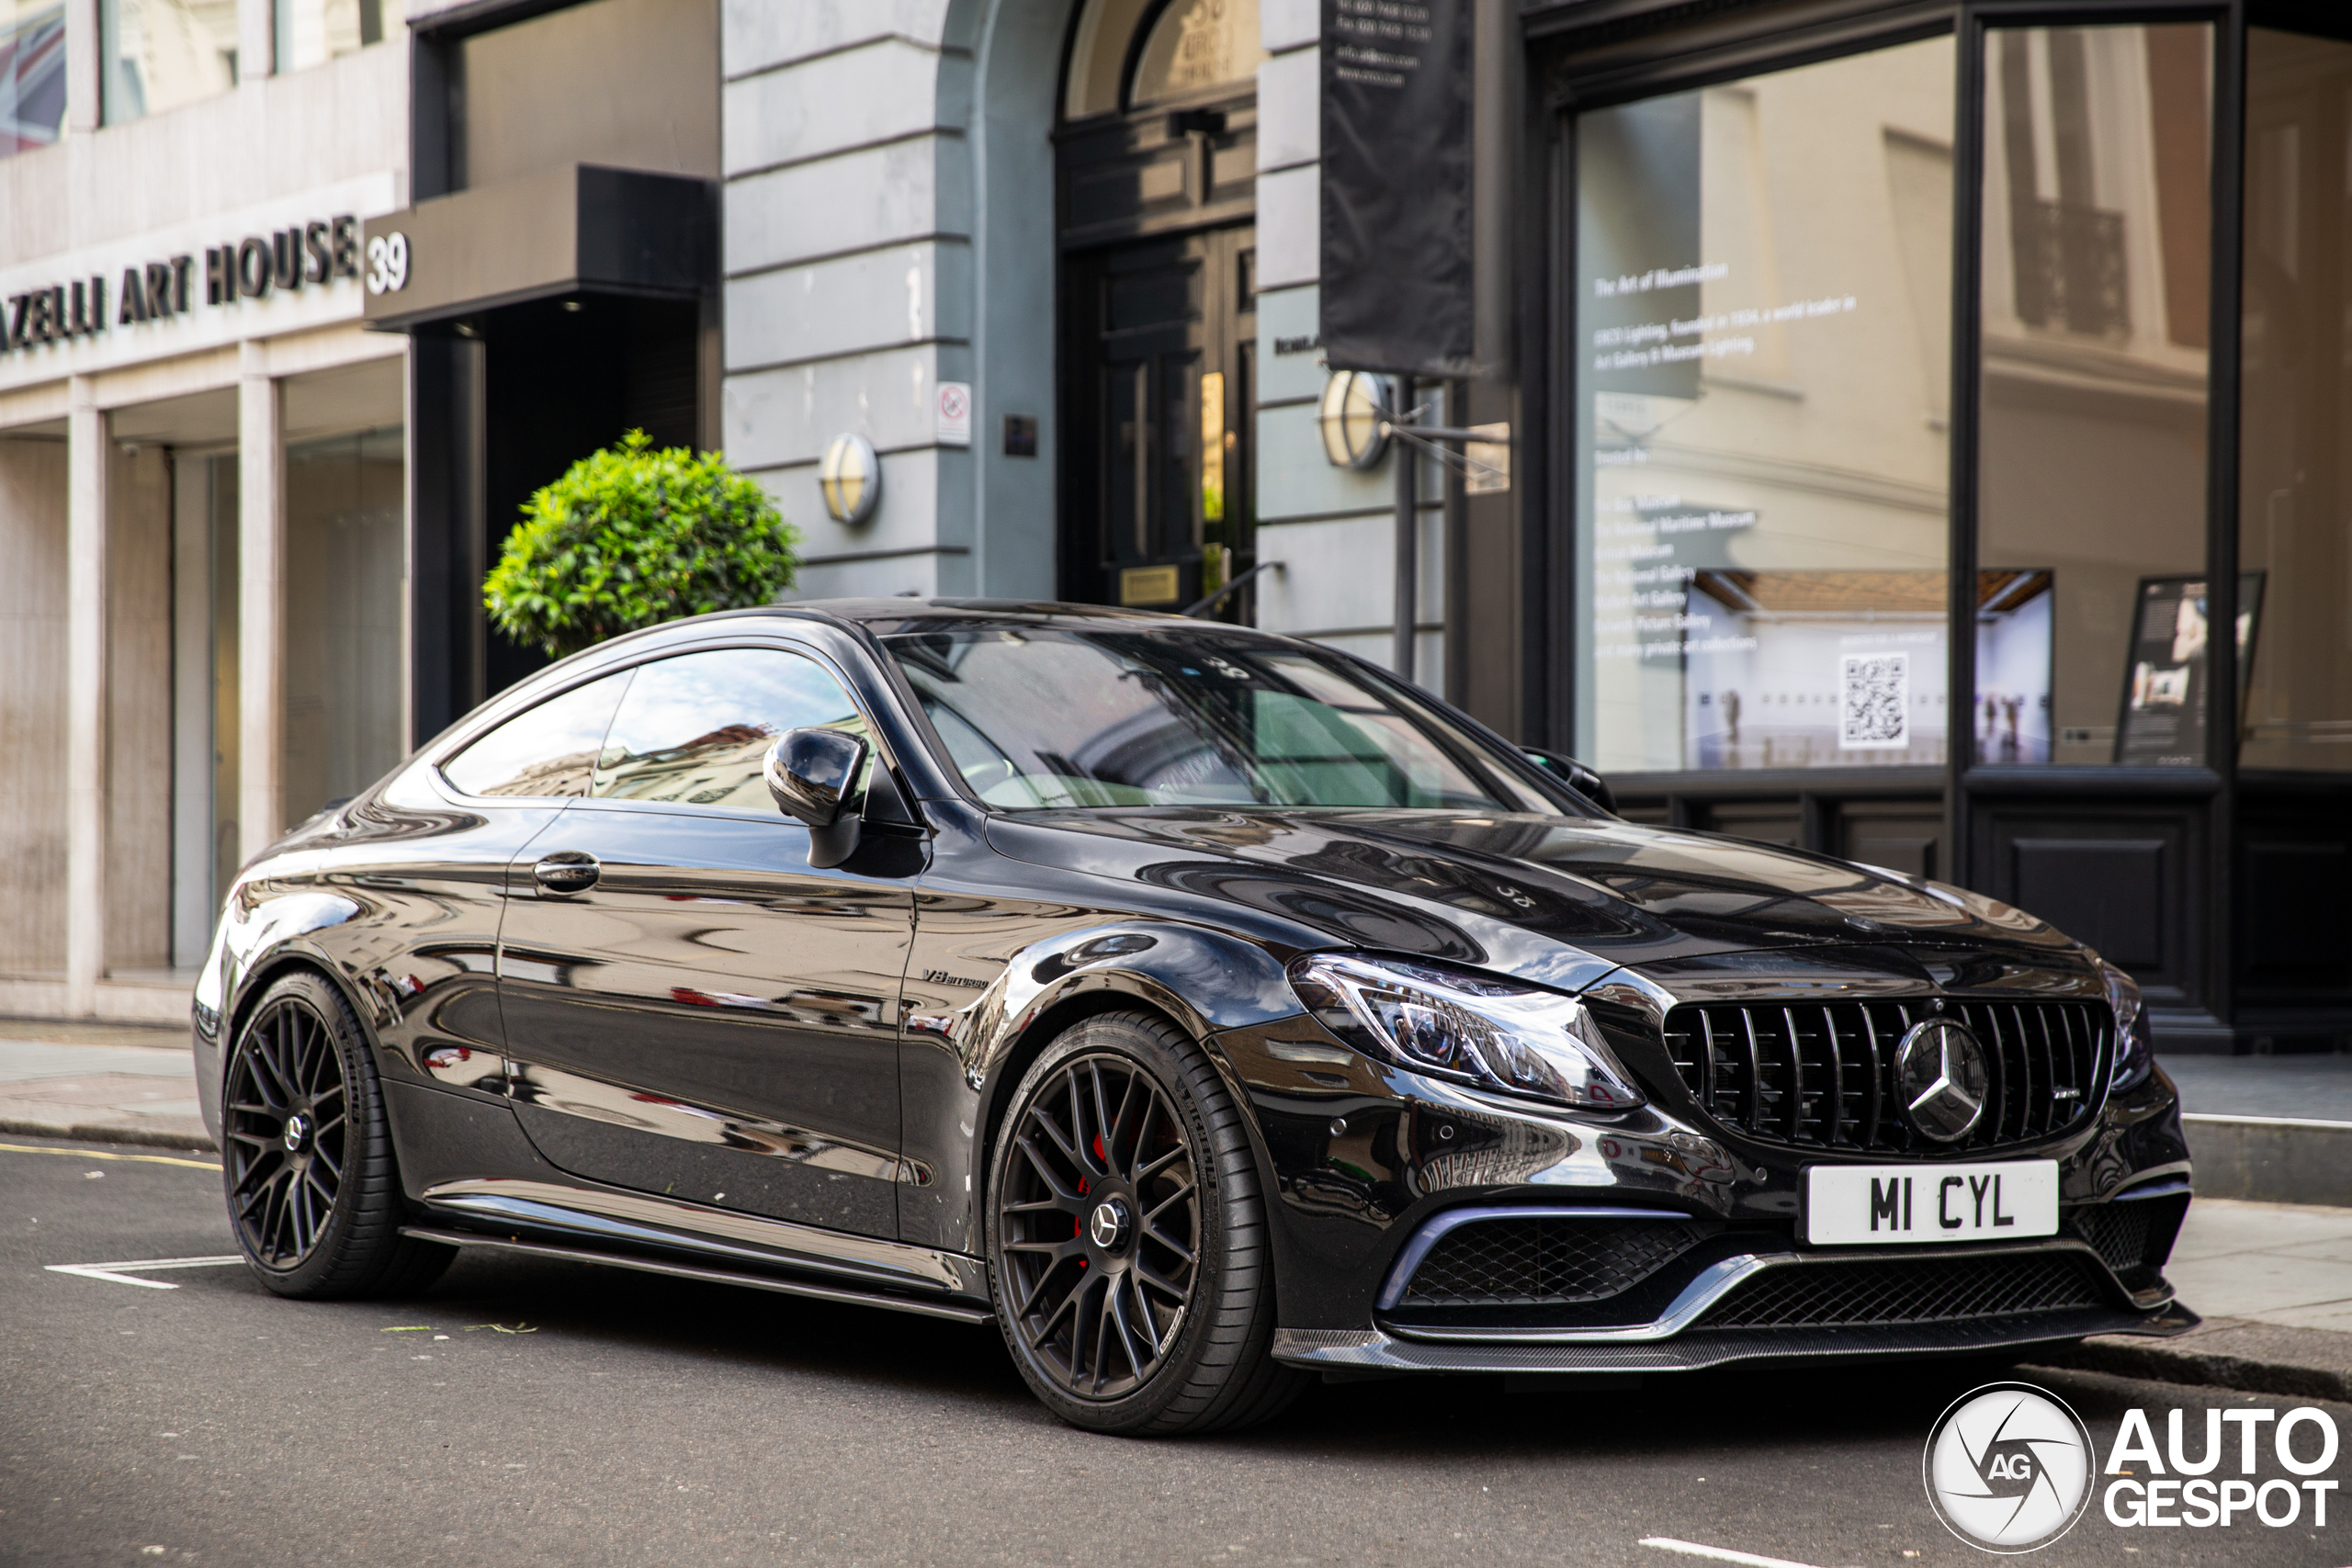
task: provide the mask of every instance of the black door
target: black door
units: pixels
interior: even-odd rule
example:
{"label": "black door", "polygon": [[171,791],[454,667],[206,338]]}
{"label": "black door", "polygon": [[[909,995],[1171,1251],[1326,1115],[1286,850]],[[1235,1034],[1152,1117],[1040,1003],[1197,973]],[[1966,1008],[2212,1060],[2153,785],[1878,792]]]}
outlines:
{"label": "black door", "polygon": [[[1057,134],[1061,288],[1060,596],[1076,601],[1164,608],[1182,606],[1223,585],[1254,560],[1250,460],[1254,423],[1256,106],[1247,78],[1166,96],[1170,83],[1131,82],[1120,94],[1125,107],[1065,124]],[[1225,600],[1220,615],[1247,619],[1247,588]]]}
{"label": "black door", "polygon": [[808,830],[776,812],[759,773],[766,746],[787,728],[821,724],[865,734],[865,719],[832,671],[808,654],[775,646],[700,650],[639,666],[615,716],[587,799],[575,801],[518,860],[500,952],[501,994],[517,1114],[550,1161],[580,1176],[711,1205],[871,1235],[896,1236],[900,1137],[896,1038],[899,989],[910,940],[913,856],[893,874],[809,868]]}
{"label": "black door", "polygon": [[1069,423],[1065,596],[1090,602],[1160,607],[1189,604],[1244,570],[1254,554],[1249,503],[1255,316],[1253,288],[1254,230],[1245,226],[1148,241],[1073,257],[1069,265],[1070,346],[1078,358]]}

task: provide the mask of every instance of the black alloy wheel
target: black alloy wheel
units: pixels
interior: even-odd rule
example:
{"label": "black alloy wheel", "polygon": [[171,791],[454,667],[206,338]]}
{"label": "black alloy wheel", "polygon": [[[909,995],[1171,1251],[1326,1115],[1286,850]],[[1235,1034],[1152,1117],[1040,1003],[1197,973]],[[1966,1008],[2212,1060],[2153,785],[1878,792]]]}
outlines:
{"label": "black alloy wheel", "polygon": [[1131,1393],[1159,1369],[1182,1324],[1198,1272],[1200,1182],[1184,1131],[1166,1096],[1135,1061],[1099,1052],[1065,1061],[1008,1133],[1019,1156],[999,1201],[1013,1321],[1037,1359],[1051,1367],[1069,1394],[1098,1400]]}
{"label": "black alloy wheel", "polygon": [[292,1269],[311,1254],[324,1232],[341,1190],[346,1156],[348,1097],[342,1063],[324,1019],[300,995],[282,995],[249,1022],[232,1062],[222,1102],[232,1213],[246,1254],[270,1269]]}
{"label": "black alloy wheel", "polygon": [[1141,1435],[1213,1430],[1265,1419],[1289,1402],[1299,1380],[1266,1355],[1273,1325],[1272,1272],[1254,1159],[1230,1097],[1198,1045],[1160,1018],[1112,1013],[1081,1021],[1051,1044],[1023,1077],[998,1137],[991,1190],[990,1265],[1001,1325],[1017,1364],[1037,1395],[1067,1421],[1093,1430]]}
{"label": "black alloy wheel", "polygon": [[276,981],[246,1014],[232,1051],[222,1086],[223,1175],[231,1220],[241,1248],[256,1276],[277,1293],[314,1299],[422,1290],[447,1267],[454,1249],[401,1235],[402,1205],[380,1090],[364,1033],[344,998],[322,976],[297,971]]}

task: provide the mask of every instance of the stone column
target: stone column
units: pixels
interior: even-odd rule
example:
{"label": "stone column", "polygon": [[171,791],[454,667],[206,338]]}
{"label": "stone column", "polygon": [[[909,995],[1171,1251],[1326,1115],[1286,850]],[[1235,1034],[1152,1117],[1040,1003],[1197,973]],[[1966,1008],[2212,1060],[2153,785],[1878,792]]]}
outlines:
{"label": "stone column", "polygon": [[103,74],[99,0],[65,0],[67,96],[66,127],[71,133],[96,130],[103,121]]}
{"label": "stone column", "polygon": [[283,833],[283,693],[284,465],[278,383],[269,377],[265,345],[250,341],[242,344],[239,391],[239,703],[240,706],[239,812],[241,858],[249,860]]}
{"label": "stone column", "polygon": [[67,1009],[79,1017],[96,1013],[97,986],[105,972],[108,756],[107,421],[87,377],[74,377],[69,387],[67,663],[68,696],[67,964]]}
{"label": "stone column", "polygon": [[276,71],[276,36],[274,0],[237,0],[239,85],[262,81]]}

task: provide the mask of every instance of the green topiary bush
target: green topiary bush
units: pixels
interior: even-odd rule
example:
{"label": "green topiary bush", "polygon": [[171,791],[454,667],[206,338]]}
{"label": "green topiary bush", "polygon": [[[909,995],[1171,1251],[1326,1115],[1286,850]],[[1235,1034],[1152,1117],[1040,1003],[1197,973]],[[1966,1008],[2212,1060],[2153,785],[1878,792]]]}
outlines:
{"label": "green topiary bush", "polygon": [[593,453],[531,498],[484,585],[484,603],[493,625],[508,636],[560,658],[628,630],[707,612],[769,604],[796,581],[797,531],[783,519],[763,486],[729,468],[720,454],[653,448],[642,430],[631,430],[617,446]]}

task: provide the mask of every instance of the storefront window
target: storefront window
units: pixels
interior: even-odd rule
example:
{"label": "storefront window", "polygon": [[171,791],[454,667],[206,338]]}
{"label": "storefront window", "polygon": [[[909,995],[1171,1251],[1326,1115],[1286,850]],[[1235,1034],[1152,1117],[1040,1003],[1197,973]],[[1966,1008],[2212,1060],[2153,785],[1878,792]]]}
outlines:
{"label": "storefront window", "polygon": [[276,71],[283,73],[305,69],[383,39],[383,0],[275,0],[275,29]]}
{"label": "storefront window", "polygon": [[63,127],[67,85],[64,8],[59,0],[0,0],[0,158],[51,144],[58,141]]}
{"label": "storefront window", "polygon": [[287,819],[297,822],[332,800],[354,795],[389,771],[406,751],[401,730],[401,592],[403,582],[403,436],[398,428],[288,446],[286,458],[285,720],[282,775]]}
{"label": "storefront window", "polygon": [[1941,763],[1947,730],[1948,416],[1954,45],[1934,39],[1580,115],[1577,120],[1578,400],[1577,746],[1582,758],[1607,771],[1736,770]]}
{"label": "storefront window", "polygon": [[239,524],[237,454],[176,451],[174,457],[173,666],[175,723],[173,963],[182,968],[202,964],[222,898],[243,860],[239,826]]}
{"label": "storefront window", "polygon": [[[1990,763],[2198,764],[2206,761],[2206,426],[2209,332],[2211,28],[2203,23],[2162,26],[1997,29],[1986,37],[1981,310],[1979,590],[1973,723],[1976,760]],[[2241,583],[2241,646],[2253,630],[2262,582]]]}
{"label": "storefront window", "polygon": [[2254,28],[2248,31],[2240,513],[2241,568],[2265,585],[2254,644],[2241,762],[2249,768],[2352,769],[2352,620],[2345,607],[2352,584],[2352,44]]}
{"label": "storefront window", "polygon": [[238,0],[100,0],[104,118],[110,125],[158,114],[228,90],[238,82]]}

